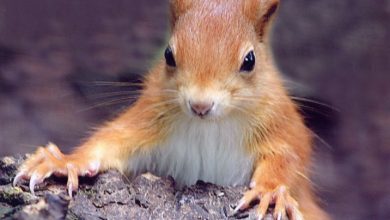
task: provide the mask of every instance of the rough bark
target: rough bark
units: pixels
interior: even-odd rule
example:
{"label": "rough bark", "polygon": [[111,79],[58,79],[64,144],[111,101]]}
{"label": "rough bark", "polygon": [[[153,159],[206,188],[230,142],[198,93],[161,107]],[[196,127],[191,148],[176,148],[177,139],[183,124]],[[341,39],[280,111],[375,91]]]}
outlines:
{"label": "rough bark", "polygon": [[[81,178],[79,191],[75,194],[73,199],[68,197],[65,190],[66,178],[50,178],[36,190],[36,197],[29,193],[27,182],[22,183],[19,187],[12,187],[12,180],[19,165],[25,158],[20,156],[6,157],[0,159],[0,219],[121,219],[255,219],[255,208],[233,215],[233,210],[245,189],[244,187],[223,187],[208,183],[200,182],[193,186],[178,190],[174,186],[173,178],[160,178],[147,173],[130,180],[116,171],[111,171],[101,174],[94,178]],[[273,219],[269,213],[265,219]]]}

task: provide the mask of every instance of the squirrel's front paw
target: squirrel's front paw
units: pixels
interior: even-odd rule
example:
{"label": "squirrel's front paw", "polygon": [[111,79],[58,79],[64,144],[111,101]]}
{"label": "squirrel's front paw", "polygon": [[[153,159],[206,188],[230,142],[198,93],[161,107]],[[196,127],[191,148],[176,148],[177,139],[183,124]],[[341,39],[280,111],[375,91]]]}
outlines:
{"label": "squirrel's front paw", "polygon": [[303,217],[301,213],[298,208],[298,204],[296,200],[292,198],[286,186],[281,185],[272,190],[265,190],[261,188],[263,187],[256,186],[246,192],[243,197],[238,204],[234,211],[235,212],[248,208],[250,203],[257,200],[260,200],[258,207],[257,212],[259,219],[263,219],[270,205],[271,204],[275,204],[274,213],[273,212],[274,219],[280,220],[284,219],[288,216],[290,220],[303,220]]}
{"label": "squirrel's front paw", "polygon": [[34,189],[36,185],[43,182],[47,178],[53,174],[60,176],[68,176],[67,186],[68,192],[70,197],[72,197],[72,192],[78,190],[78,175],[86,175],[91,176],[96,175],[99,169],[99,163],[89,163],[89,164],[84,161],[79,162],[71,159],[69,155],[65,155],[60,151],[56,145],[50,143],[45,147],[39,147],[36,152],[32,155],[23,163],[19,169],[17,174],[14,179],[13,184],[15,187],[21,179],[29,180],[29,187],[32,194],[34,194]]}

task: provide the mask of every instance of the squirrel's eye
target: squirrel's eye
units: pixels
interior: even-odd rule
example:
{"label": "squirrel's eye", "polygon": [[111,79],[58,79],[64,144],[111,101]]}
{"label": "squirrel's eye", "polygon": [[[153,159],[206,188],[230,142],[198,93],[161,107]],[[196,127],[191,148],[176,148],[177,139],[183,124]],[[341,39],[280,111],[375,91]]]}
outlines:
{"label": "squirrel's eye", "polygon": [[240,72],[249,72],[253,70],[255,65],[255,57],[253,49],[252,51],[251,51],[246,55],[242,64],[240,68]]}
{"label": "squirrel's eye", "polygon": [[166,62],[167,65],[172,67],[176,67],[176,63],[174,58],[172,50],[170,46],[169,45],[166,49],[164,54]]}

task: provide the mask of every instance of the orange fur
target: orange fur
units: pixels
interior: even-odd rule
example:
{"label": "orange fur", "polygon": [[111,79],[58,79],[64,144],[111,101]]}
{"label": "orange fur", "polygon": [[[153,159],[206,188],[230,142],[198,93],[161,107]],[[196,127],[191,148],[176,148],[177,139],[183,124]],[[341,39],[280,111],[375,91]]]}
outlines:
{"label": "orange fur", "polygon": [[[308,177],[311,152],[311,136],[296,108],[282,85],[278,71],[273,62],[267,38],[270,22],[278,4],[278,0],[171,0],[171,9],[172,37],[170,42],[177,64],[176,68],[169,67],[162,61],[147,75],[142,95],[136,103],[117,118],[105,124],[83,144],[70,155],[63,155],[52,146],[51,151],[42,147],[36,154],[24,163],[20,169],[20,176],[27,178],[34,176],[34,180],[39,182],[54,172],[64,175],[69,175],[68,185],[72,191],[77,189],[77,175],[96,174],[93,168],[95,162],[100,172],[114,167],[122,172],[127,172],[129,158],[141,151],[146,152],[162,143],[170,134],[173,124],[186,110],[185,104],[179,103],[172,104],[179,94],[188,96],[194,100],[203,100],[223,96],[223,102],[227,103],[213,120],[217,121],[229,117],[238,117],[245,126],[243,142],[244,150],[255,157],[252,179],[252,189],[246,193],[240,207],[244,208],[253,200],[261,196],[258,214],[263,215],[265,210],[272,201],[276,203],[276,215],[286,210],[292,219],[299,219],[301,211],[304,219],[327,219],[326,214],[320,209],[315,201]],[[250,73],[240,73],[239,70],[245,55],[251,48],[256,56],[256,68]]]}

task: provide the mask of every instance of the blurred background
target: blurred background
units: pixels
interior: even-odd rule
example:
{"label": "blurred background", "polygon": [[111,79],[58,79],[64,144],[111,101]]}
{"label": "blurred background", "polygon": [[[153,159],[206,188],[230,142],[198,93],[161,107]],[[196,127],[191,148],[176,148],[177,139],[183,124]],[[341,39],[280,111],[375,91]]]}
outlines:
{"label": "blurred background", "polygon": [[[86,138],[90,130],[121,111],[133,101],[123,94],[131,88],[113,82],[138,82],[141,74],[146,73],[156,58],[160,56],[168,36],[168,1],[146,0],[142,1],[130,0],[107,1],[101,0],[68,1],[64,0],[42,0],[38,1],[18,0],[0,0],[0,156],[32,152],[36,147],[51,141],[59,145],[66,152]],[[282,0],[273,35],[273,48],[277,64],[285,76],[293,95],[304,98],[299,103],[309,126],[317,133],[314,179],[325,207],[334,219],[390,219],[390,19],[390,0],[369,0]]]}

